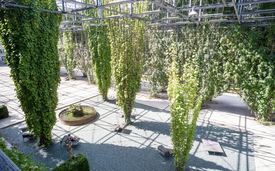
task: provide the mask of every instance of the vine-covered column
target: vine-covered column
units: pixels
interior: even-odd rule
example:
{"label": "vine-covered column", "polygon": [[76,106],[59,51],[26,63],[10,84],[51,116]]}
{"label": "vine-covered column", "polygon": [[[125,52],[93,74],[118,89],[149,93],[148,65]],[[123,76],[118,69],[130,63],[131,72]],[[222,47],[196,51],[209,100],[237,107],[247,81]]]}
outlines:
{"label": "vine-covered column", "polygon": [[74,52],[75,44],[73,40],[73,33],[71,32],[65,32],[64,31],[63,36],[64,41],[63,46],[65,50],[66,57],[66,61],[64,62],[66,62],[65,67],[67,72],[69,76],[69,79],[73,79],[73,69],[75,68],[74,59]]}
{"label": "vine-covered column", "polygon": [[131,114],[134,107],[136,94],[139,92],[141,85],[141,71],[142,59],[144,52],[144,41],[145,23],[142,21],[127,18],[110,20],[109,21],[110,34],[109,35],[111,43],[112,64],[112,68],[117,94],[117,102],[120,107],[124,113],[126,123],[131,123]]}
{"label": "vine-covered column", "polygon": [[[173,153],[175,165],[176,165],[178,170],[184,170],[185,165],[188,158],[189,151],[191,150],[195,132],[196,128],[196,123],[198,115],[200,111],[202,100],[202,96],[196,97],[198,96],[197,91],[198,80],[197,75],[197,67],[194,59],[190,59],[182,66],[177,66],[176,59],[175,61],[177,55],[176,51],[175,44],[173,44],[171,53],[170,53],[173,57],[173,61],[170,68],[169,73],[169,78],[168,93],[170,102],[171,110],[170,112],[172,117],[171,122],[171,136],[173,147]],[[178,74],[178,67],[183,67],[183,75],[179,77]],[[191,116],[189,116],[191,109],[194,109]]]}
{"label": "vine-covered column", "polygon": [[1,20],[0,30],[2,39],[6,52],[6,57],[16,89],[17,96],[20,102],[20,105],[25,114],[25,117],[29,130],[33,132],[36,136],[40,137],[40,144],[48,145],[52,143],[51,133],[52,129],[56,122],[56,116],[55,111],[58,101],[57,90],[60,79],[60,72],[57,46],[59,34],[59,27],[61,20],[61,15],[47,12],[38,11],[37,8],[46,9],[57,11],[58,9],[55,1],[51,0],[40,1],[26,0],[18,0],[13,3],[32,7],[31,9],[17,8],[11,8],[7,11],[0,10],[0,22]]}
{"label": "vine-covered column", "polygon": [[107,95],[108,95],[108,91],[111,85],[111,63],[110,65],[111,59],[111,53],[110,42],[108,36],[108,28],[105,26],[97,26],[91,27],[87,26],[86,29],[88,33],[89,41],[89,47],[91,54],[92,63],[93,71],[95,71],[96,79],[96,83],[98,86],[99,91],[102,95],[103,101],[104,101],[108,100]]}

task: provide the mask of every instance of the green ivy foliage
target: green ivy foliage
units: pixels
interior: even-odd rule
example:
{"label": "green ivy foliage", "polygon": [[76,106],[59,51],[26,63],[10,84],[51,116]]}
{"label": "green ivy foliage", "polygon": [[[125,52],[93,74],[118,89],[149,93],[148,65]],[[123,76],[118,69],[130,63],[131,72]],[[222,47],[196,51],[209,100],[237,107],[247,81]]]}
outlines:
{"label": "green ivy foliage", "polygon": [[145,87],[149,90],[150,94],[150,97],[155,97],[159,92],[164,91],[165,91],[168,85],[168,66],[170,65],[169,60],[166,59],[170,57],[166,53],[168,50],[172,42],[170,37],[167,37],[164,31],[160,30],[156,30],[155,28],[147,31],[147,47],[147,52],[144,57],[143,62],[143,78],[141,78],[145,81],[149,81],[144,83]]}
{"label": "green ivy foliage", "polygon": [[[171,122],[171,136],[173,147],[173,151],[174,161],[177,166],[177,170],[184,170],[184,167],[188,158],[189,151],[191,150],[195,131],[197,118],[200,111],[202,100],[202,96],[199,96],[196,102],[198,81],[197,74],[197,68],[195,64],[195,60],[190,59],[185,65],[181,66],[177,66],[178,64],[175,59],[177,55],[178,56],[175,44],[173,43],[171,49],[170,55],[173,56],[173,61],[169,70],[169,80],[168,93],[170,102],[171,110],[170,112],[172,117]],[[180,78],[178,75],[178,67],[183,67],[183,74]],[[189,111],[194,108],[193,112]]]}
{"label": "green ivy foliage", "polygon": [[64,65],[69,76],[69,79],[73,79],[73,69],[75,68],[74,55],[75,44],[73,38],[73,33],[71,32],[64,32],[63,35],[64,42],[63,43],[63,47],[65,51],[66,57],[66,59],[64,61]]}
{"label": "green ivy foliage", "polygon": [[[108,20],[109,27],[110,29],[109,36],[111,43],[111,52],[112,62],[111,60],[112,70],[113,74],[117,92],[117,102],[120,107],[124,113],[125,123],[130,123],[131,114],[134,107],[136,94],[140,90],[142,58],[144,53],[144,44],[145,22],[129,18],[123,18],[121,19],[114,19]],[[126,24],[130,27],[125,27]]]}
{"label": "green ivy foliage", "polygon": [[89,48],[91,53],[92,65],[94,72],[95,70],[96,79],[96,83],[98,86],[99,91],[102,95],[104,101],[108,100],[107,93],[108,95],[108,90],[111,86],[111,63],[110,65],[111,59],[111,51],[110,42],[108,38],[108,28],[105,26],[101,26],[91,27],[87,26],[86,29],[88,33],[89,41]]}
{"label": "green ivy foliage", "polygon": [[11,149],[7,149],[7,144],[6,146],[5,140],[2,139],[2,135],[0,133],[0,148],[18,167],[20,169],[23,171],[38,171],[47,170],[43,163],[36,163],[32,157],[31,155],[26,156],[25,154],[21,152],[15,147],[11,147]]}
{"label": "green ivy foliage", "polygon": [[240,95],[247,105],[251,108],[258,119],[270,120],[275,110],[275,80],[275,64],[274,41],[275,34],[274,30],[275,28],[274,24],[273,24],[265,28],[260,27],[248,28],[243,27],[236,25],[231,29],[234,34],[228,35],[224,38],[224,42],[223,47],[226,51],[227,58],[232,60],[227,61],[227,72],[231,74],[231,78],[238,89],[235,89],[238,94]]}
{"label": "green ivy foliage", "polygon": [[94,73],[92,68],[92,64],[91,55],[89,50],[89,46],[85,44],[82,42],[78,43],[77,42],[74,51],[74,58],[76,65],[77,68],[83,72],[88,78],[90,84],[94,84],[95,82],[95,78]]}
{"label": "green ivy foliage", "polygon": [[72,158],[53,169],[52,171],[90,171],[90,168],[87,156],[86,156],[82,153],[78,153],[74,155],[73,154]]}
{"label": "green ivy foliage", "polygon": [[1,25],[0,29],[1,35],[6,52],[6,57],[16,89],[17,96],[20,102],[22,110],[24,111],[28,129],[33,131],[36,136],[40,137],[40,144],[48,145],[52,143],[51,131],[56,121],[55,109],[58,101],[57,90],[60,80],[60,72],[57,46],[59,33],[59,27],[61,20],[61,15],[45,12],[38,11],[37,8],[47,9],[57,11],[56,1],[52,0],[47,0],[37,3],[37,1],[27,0],[19,0],[14,3],[22,5],[30,6],[32,9],[12,8],[6,11],[0,10],[0,16]]}

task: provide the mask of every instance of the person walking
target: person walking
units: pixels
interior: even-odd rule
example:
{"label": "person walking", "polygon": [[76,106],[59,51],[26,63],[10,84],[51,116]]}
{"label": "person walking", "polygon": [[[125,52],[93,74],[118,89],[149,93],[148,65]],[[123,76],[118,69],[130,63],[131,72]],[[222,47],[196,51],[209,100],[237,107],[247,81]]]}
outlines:
{"label": "person walking", "polygon": [[69,154],[70,158],[73,156],[72,149],[72,142],[69,140],[68,144],[65,146],[69,146],[66,148]]}

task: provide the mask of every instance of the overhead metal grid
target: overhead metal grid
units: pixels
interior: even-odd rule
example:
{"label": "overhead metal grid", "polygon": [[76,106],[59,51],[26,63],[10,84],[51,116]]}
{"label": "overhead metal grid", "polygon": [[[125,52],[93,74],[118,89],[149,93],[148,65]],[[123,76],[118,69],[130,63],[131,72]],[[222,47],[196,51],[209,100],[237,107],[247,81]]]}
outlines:
{"label": "overhead metal grid", "polygon": [[[87,26],[94,26],[103,25],[102,21],[108,19],[112,18],[129,17],[145,21],[148,27],[155,26],[178,26],[190,24],[205,23],[222,23],[220,22],[229,23],[236,22],[250,26],[258,24],[266,25],[270,20],[274,20],[275,16],[264,16],[264,14],[271,14],[275,13],[275,9],[263,10],[259,10],[259,4],[266,3],[275,2],[275,0],[216,0],[216,3],[210,4],[209,5],[208,0],[191,0],[187,1],[179,0],[146,0],[153,7],[139,14],[132,13],[132,4],[139,2],[146,1],[144,0],[116,0],[103,5],[100,0],[96,0],[94,4],[88,4],[83,2],[83,0],[57,0],[57,4],[59,8],[58,12],[44,9],[38,9],[42,11],[66,15],[66,19],[62,21],[60,28],[61,31],[81,31],[83,27],[84,23],[88,23]],[[31,8],[27,6],[16,4],[12,0],[1,1],[1,9],[5,10],[9,10],[9,8]],[[97,10],[98,14],[98,17],[89,17],[85,11],[89,11],[90,10]],[[117,14],[102,18],[102,10],[111,12]],[[198,11],[198,15],[191,17],[187,15],[194,9]],[[225,14],[223,8],[231,8],[232,13]],[[128,10],[120,10],[127,5],[130,5],[130,11],[126,12]],[[119,12],[110,8],[114,6],[119,6]],[[210,14],[208,10],[212,10]]]}

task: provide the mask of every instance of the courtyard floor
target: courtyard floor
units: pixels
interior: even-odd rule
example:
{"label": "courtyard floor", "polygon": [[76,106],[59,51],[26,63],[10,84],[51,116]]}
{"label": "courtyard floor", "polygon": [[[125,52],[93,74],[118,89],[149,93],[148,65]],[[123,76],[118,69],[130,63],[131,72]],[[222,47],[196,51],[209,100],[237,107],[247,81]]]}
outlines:
{"label": "courtyard floor", "polygon": [[[52,132],[55,144],[46,149],[42,149],[36,146],[36,140],[28,140],[24,143],[18,128],[24,120],[24,115],[20,108],[15,95],[13,82],[9,76],[9,67],[0,67],[0,103],[7,105],[11,116],[0,121],[0,133],[3,134],[7,141],[27,154],[33,154],[34,159],[38,162],[44,163],[50,170],[69,158],[66,149],[59,144],[60,138],[69,133],[81,137],[82,141],[77,147],[73,149],[74,153],[82,152],[88,156],[91,170],[174,170],[173,158],[165,158],[160,155],[156,149],[157,145],[171,145],[170,130],[170,119],[168,99],[148,99],[146,91],[142,91],[137,95],[135,108],[133,114],[134,125],[130,126],[122,133],[113,132],[111,128],[113,124],[121,124],[124,120],[121,116],[118,107],[115,102],[115,92],[111,89],[109,92],[110,101],[102,103],[96,86],[87,84],[87,80],[79,75],[75,81],[64,81],[64,74],[60,75],[62,81],[58,90],[59,98],[59,103],[56,111],[56,115],[68,105],[81,101],[81,104],[95,107],[98,113],[98,118],[92,122],[79,126],[67,126],[57,122]],[[189,154],[189,159],[186,167],[190,170],[257,170],[262,171],[275,170],[275,126],[264,126],[256,122],[249,109],[236,95],[226,93],[221,96],[203,105],[197,124],[193,146]],[[202,138],[213,138],[218,140],[224,151],[224,155],[214,155],[206,153],[201,141]]]}

